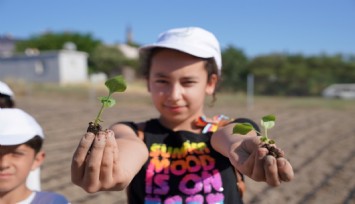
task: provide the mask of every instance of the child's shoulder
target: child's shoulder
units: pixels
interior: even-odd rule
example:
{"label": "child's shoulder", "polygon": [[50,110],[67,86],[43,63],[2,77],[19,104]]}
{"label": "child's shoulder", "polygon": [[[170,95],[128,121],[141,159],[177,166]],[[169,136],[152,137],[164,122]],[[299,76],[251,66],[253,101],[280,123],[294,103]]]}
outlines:
{"label": "child's shoulder", "polygon": [[60,194],[54,192],[40,191],[38,192],[36,192],[34,199],[32,203],[36,203],[61,204],[69,204],[69,202],[66,198],[66,197]]}

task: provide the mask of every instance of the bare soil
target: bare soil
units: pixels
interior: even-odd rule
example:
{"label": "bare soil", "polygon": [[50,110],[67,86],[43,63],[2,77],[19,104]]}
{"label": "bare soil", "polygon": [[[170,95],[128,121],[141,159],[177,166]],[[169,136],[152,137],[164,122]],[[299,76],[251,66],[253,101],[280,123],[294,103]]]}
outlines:
{"label": "bare soil", "polygon": [[[221,113],[234,117],[249,117],[259,123],[259,119],[266,114],[275,114],[277,119],[275,127],[269,131],[269,134],[285,152],[285,157],[289,159],[293,165],[295,173],[295,179],[288,183],[282,183],[280,187],[270,187],[265,184],[246,179],[247,191],[244,199],[246,203],[278,203],[299,203],[316,204],[355,203],[355,110],[355,101],[348,101],[299,98],[268,98],[260,97],[254,98],[253,107],[246,105],[244,97],[237,95],[217,95],[217,102],[213,108],[206,107],[208,116]],[[86,130],[88,122],[93,120],[99,108],[99,103],[96,99],[100,92],[83,90],[72,92],[53,90],[37,90],[33,88],[16,97],[17,107],[22,108],[34,116],[43,127],[46,139],[44,147],[47,154],[46,160],[41,170],[42,189],[64,194],[73,204],[126,203],[126,197],[124,192],[102,192],[90,194],[71,183],[70,174],[71,157],[81,137]],[[124,120],[142,121],[156,116],[157,114],[150,102],[148,95],[141,92],[132,91],[128,89],[126,93],[116,94],[117,105],[104,113],[102,119],[104,128],[117,121]]]}

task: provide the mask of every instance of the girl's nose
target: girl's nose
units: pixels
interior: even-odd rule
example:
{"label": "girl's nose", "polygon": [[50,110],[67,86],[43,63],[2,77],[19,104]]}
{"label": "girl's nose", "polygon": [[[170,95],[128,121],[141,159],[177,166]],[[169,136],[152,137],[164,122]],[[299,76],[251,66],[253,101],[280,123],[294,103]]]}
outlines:
{"label": "girl's nose", "polygon": [[170,89],[168,91],[170,101],[171,100],[176,101],[180,99],[181,99],[182,93],[182,91],[181,86],[177,85],[172,85]]}
{"label": "girl's nose", "polygon": [[1,171],[7,168],[8,166],[8,161],[7,163],[8,159],[5,157],[7,157],[6,154],[0,154],[0,171]]}

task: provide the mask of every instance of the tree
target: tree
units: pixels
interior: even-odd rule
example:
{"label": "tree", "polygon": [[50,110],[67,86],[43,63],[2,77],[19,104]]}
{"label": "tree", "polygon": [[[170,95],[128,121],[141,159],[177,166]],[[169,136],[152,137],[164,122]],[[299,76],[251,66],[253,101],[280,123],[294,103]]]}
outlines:
{"label": "tree", "polygon": [[122,74],[123,68],[126,66],[134,66],[134,60],[128,60],[123,54],[116,46],[111,46],[101,44],[92,53],[90,59],[93,65],[96,69],[90,71],[95,72],[100,72],[100,71],[104,73],[109,77],[110,77],[117,74]]}
{"label": "tree", "polygon": [[272,95],[286,95],[301,96],[320,95],[324,88],[335,83],[353,83],[355,80],[355,64],[351,60],[351,55],[347,60],[341,55],[328,56],[323,54],[324,55],[310,56],[306,57],[299,54],[294,54],[292,55],[283,53],[285,54],[272,54],[255,57],[249,65],[250,71],[255,75],[255,92],[259,94]]}
{"label": "tree", "polygon": [[248,66],[249,70],[253,73],[255,81],[255,93],[262,94],[274,94],[278,92],[280,87],[277,83],[280,77],[279,75],[281,68],[284,64],[282,56],[277,54],[272,54],[274,55],[264,55],[255,57],[249,64]]}
{"label": "tree", "polygon": [[93,38],[91,34],[84,34],[73,32],[63,32],[53,33],[49,32],[41,35],[37,35],[33,36],[28,39],[20,41],[16,43],[16,52],[24,52],[28,48],[33,48],[37,49],[41,51],[54,50],[58,50],[63,49],[63,45],[68,42],[71,42],[75,44],[77,50],[86,52],[90,55],[97,46],[101,44],[101,41]]}
{"label": "tree", "polygon": [[103,45],[101,41],[93,38],[91,34],[84,34],[73,32],[63,32],[53,33],[50,32],[40,35],[33,36],[28,39],[20,41],[16,43],[16,52],[24,52],[27,48],[38,49],[39,51],[58,50],[63,49],[64,44],[70,42],[75,43],[77,51],[82,51],[88,53],[89,57],[88,58],[89,73],[100,72],[104,72],[107,76],[111,76],[117,73],[121,73],[124,66],[134,68],[138,67],[138,60],[128,59],[121,53],[117,47],[111,46],[107,46]]}
{"label": "tree", "polygon": [[248,58],[246,56],[243,52],[243,51],[232,46],[228,46],[222,53],[222,60],[223,64],[222,75],[222,86],[224,90],[235,91],[241,91],[239,90],[245,91],[246,89],[246,78],[248,74],[247,66],[248,62]]}

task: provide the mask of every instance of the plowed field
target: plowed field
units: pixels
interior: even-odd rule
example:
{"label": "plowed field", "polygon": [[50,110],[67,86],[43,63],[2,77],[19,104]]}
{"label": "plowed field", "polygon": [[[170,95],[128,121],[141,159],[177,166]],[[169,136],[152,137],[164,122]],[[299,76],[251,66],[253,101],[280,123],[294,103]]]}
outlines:
{"label": "plowed field", "polygon": [[[348,101],[299,98],[270,98],[258,97],[254,98],[254,105],[247,107],[244,97],[237,95],[227,95],[217,94],[217,101],[213,108],[206,107],[206,113],[210,116],[221,113],[234,117],[248,117],[258,122],[261,116],[271,113],[275,114],[277,118],[276,126],[270,131],[270,135],[286,153],[287,157],[293,165],[295,172],[295,179],[289,183],[284,183],[279,187],[275,188],[247,179],[247,190],[244,203],[281,204],[288,203],[319,203],[324,204],[355,203],[355,101]],[[72,91],[57,89],[44,89],[28,88],[16,97],[18,107],[24,109],[35,117],[43,127],[46,138],[44,147],[47,153],[41,176],[43,190],[55,191],[64,194],[74,204],[96,204],[125,203],[125,192],[102,192],[89,194],[71,183],[70,176],[70,164],[72,155],[89,122],[96,116],[99,106],[95,98],[103,92],[99,90],[91,91],[85,89]],[[152,106],[148,95],[142,91],[128,90],[123,94],[116,94],[117,105],[104,113],[103,120],[106,127],[115,121],[124,120],[142,121],[156,116],[156,112]]]}

